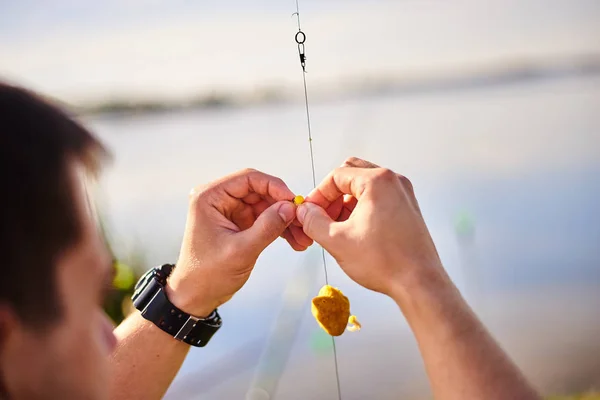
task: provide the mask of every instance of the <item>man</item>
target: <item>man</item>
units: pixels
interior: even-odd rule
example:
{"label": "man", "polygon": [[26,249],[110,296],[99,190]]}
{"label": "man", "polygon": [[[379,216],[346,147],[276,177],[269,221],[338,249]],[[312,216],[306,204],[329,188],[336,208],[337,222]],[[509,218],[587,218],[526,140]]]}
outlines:
{"label": "man", "polygon": [[[102,311],[103,293],[111,278],[110,258],[100,236],[85,188],[86,177],[95,172],[105,152],[93,136],[66,115],[23,89],[0,84],[0,248],[3,258],[0,285],[0,397],[9,399],[158,399],[164,394],[188,353],[191,328],[211,320],[219,329],[214,310],[230,299],[245,284],[260,253],[280,235],[296,250],[305,250],[315,240],[334,256],[343,270],[360,285],[391,297],[398,305],[415,333],[436,399],[534,399],[538,396],[478,321],[444,271],[417,204],[410,182],[404,177],[360,159],[351,159],[328,175],[297,209],[291,201],[294,195],[282,180],[254,170],[244,170],[191,192],[184,239],[176,266],[158,287],[173,315],[151,315],[158,291],[114,331]],[[186,315],[177,333],[167,326],[178,314]]]}

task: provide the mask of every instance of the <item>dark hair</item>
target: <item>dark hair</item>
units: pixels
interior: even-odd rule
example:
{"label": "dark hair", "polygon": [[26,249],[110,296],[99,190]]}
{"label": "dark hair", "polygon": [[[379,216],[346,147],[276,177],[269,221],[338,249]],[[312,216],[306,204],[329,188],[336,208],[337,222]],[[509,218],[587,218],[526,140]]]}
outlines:
{"label": "dark hair", "polygon": [[105,151],[94,136],[60,109],[27,90],[0,82],[0,298],[0,302],[7,304],[13,308],[21,320],[28,324],[43,325],[60,317],[62,308],[57,292],[55,266],[60,255],[80,238],[81,227],[73,197],[72,182],[69,171],[70,160],[80,161],[91,171],[95,172]]}

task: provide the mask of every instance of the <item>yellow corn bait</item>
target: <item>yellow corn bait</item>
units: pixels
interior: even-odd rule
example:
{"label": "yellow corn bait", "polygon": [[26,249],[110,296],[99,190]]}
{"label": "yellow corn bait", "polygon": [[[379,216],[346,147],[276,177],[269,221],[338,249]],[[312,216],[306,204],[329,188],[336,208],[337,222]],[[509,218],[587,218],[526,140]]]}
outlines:
{"label": "yellow corn bait", "polygon": [[351,315],[349,319],[348,320],[348,328],[347,326],[348,331],[352,332],[359,331],[361,328],[362,327],[360,323],[354,315]]}
{"label": "yellow corn bait", "polygon": [[320,326],[324,330],[329,334],[333,336],[340,336],[345,330],[349,323],[348,331],[355,331],[359,330],[361,326],[356,317],[350,314],[350,304],[348,299],[340,290],[329,285],[325,285],[320,290],[317,296],[313,298],[311,309],[313,315]]}
{"label": "yellow corn bait", "polygon": [[304,202],[304,197],[300,195],[294,196],[293,203],[298,206]]}

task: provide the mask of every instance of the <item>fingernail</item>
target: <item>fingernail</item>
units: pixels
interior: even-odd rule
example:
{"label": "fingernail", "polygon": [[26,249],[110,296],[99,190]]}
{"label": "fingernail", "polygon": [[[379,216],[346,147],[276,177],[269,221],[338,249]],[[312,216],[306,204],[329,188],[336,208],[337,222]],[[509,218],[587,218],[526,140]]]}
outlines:
{"label": "fingernail", "polygon": [[292,203],[287,203],[287,202],[282,204],[279,208],[278,213],[281,218],[285,223],[289,223],[290,222],[294,219],[295,215],[295,208]]}

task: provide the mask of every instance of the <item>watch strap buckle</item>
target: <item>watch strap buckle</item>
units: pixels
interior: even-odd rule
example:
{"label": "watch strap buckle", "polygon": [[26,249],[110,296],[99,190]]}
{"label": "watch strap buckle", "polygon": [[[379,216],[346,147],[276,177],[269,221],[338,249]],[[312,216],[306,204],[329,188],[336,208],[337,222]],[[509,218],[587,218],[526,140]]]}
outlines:
{"label": "watch strap buckle", "polygon": [[195,317],[191,315],[190,314],[187,320],[180,329],[174,336],[174,338],[181,341],[185,340],[192,330],[193,329],[197,326],[197,324],[200,319]]}

